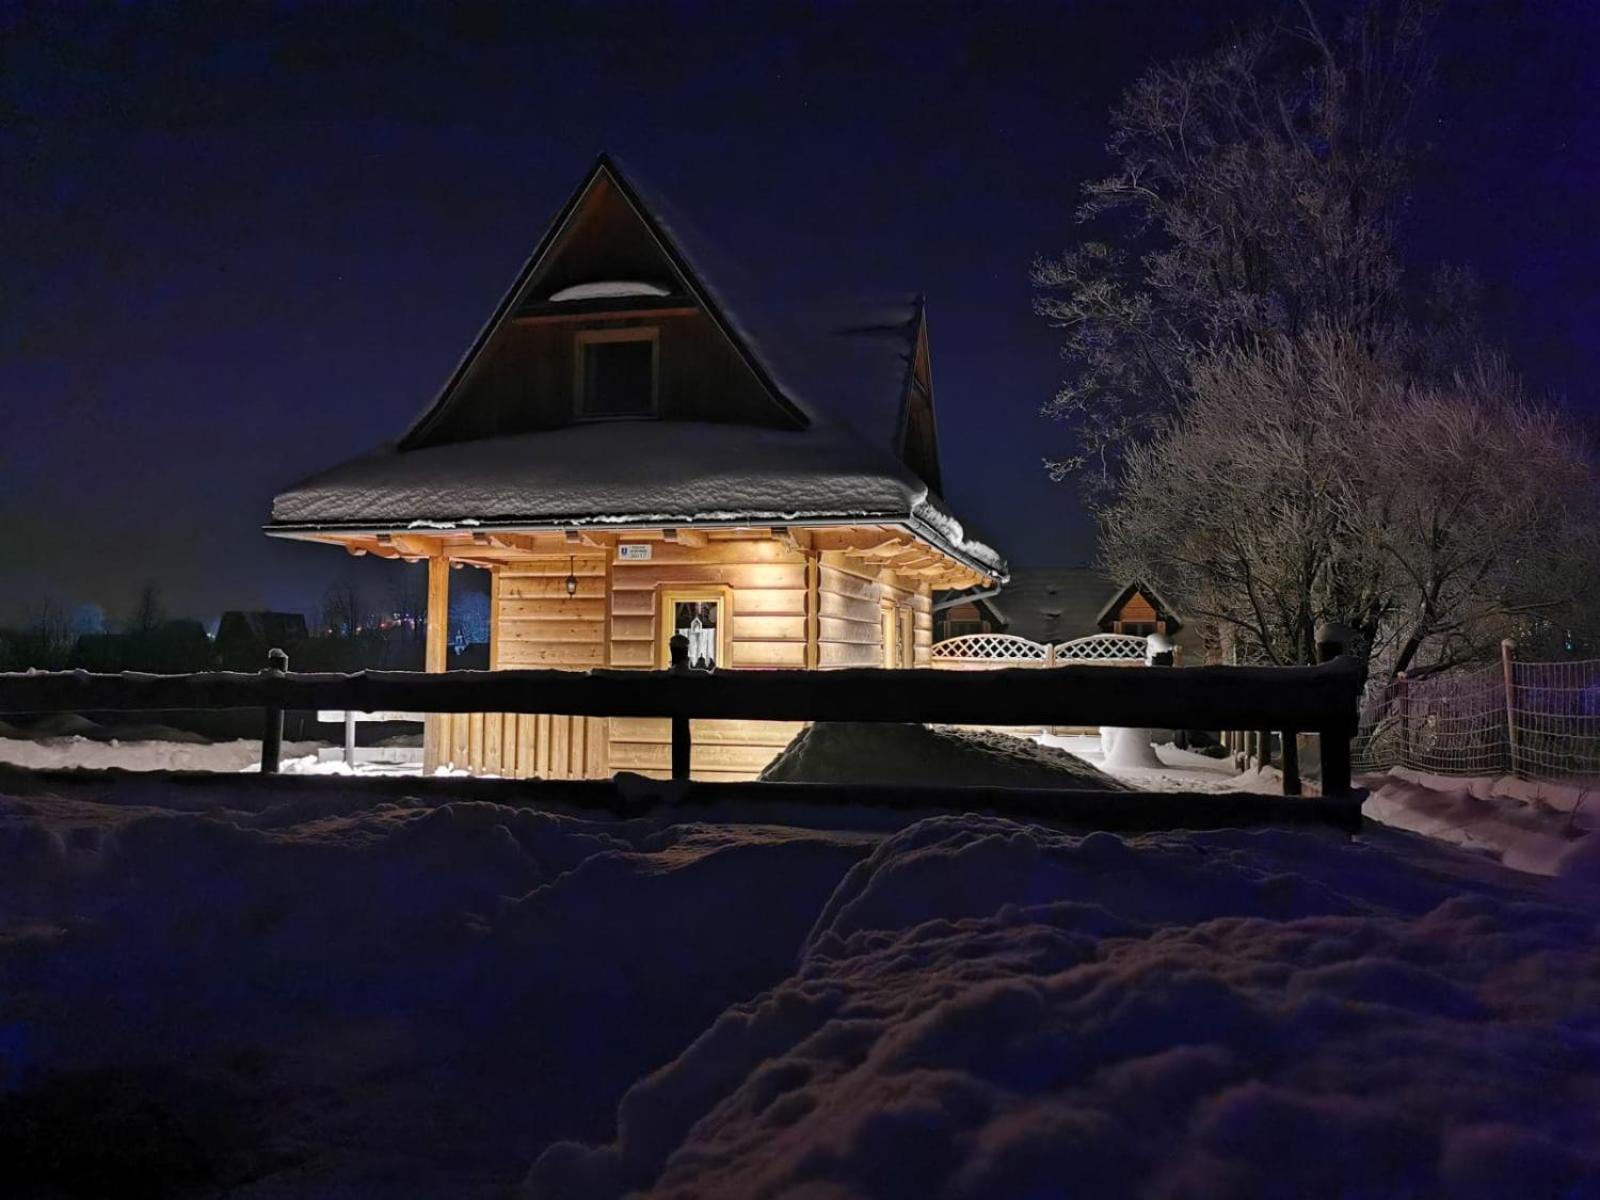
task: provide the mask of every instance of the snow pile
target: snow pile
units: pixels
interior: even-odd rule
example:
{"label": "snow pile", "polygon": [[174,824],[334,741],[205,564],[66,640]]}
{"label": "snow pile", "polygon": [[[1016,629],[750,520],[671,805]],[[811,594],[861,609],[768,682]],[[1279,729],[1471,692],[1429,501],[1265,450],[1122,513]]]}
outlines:
{"label": "snow pile", "polygon": [[1160,769],[1163,765],[1152,743],[1151,730],[1138,728],[1102,727],[1100,737],[1104,766],[1109,770]]}
{"label": "snow pile", "polygon": [[1040,734],[1034,738],[1039,744],[1063,750],[1137,790],[1218,793],[1245,791],[1266,794],[1281,793],[1281,774],[1276,770],[1239,772],[1229,760],[1215,758],[1190,750],[1180,750],[1169,741],[1153,747],[1154,763],[1141,759],[1140,763],[1111,762],[1104,753],[1104,736]]}
{"label": "snow pile", "polygon": [[1496,781],[1419,776],[1411,772],[1397,771],[1361,780],[1370,791],[1362,812],[1368,818],[1495,857],[1510,868],[1545,875],[1559,875],[1595,857],[1591,834],[1600,823],[1600,789],[1557,788],[1516,781],[1516,789],[1488,786]]}
{"label": "snow pile", "polygon": [[1072,790],[1127,790],[1122,785],[1072,755],[1025,738],[984,730],[889,723],[862,724],[818,722],[804,728],[761,774],[762,780],[792,782],[1058,788]]}
{"label": "snow pile", "polygon": [[788,980],[727,1012],[673,1062],[631,1088],[619,1107],[619,1139],[608,1146],[554,1145],[532,1167],[524,1191],[529,1200],[611,1197],[1015,1197],[1072,1194],[1163,1197],[1358,1196],[1547,1197],[1593,1195],[1600,1186],[1600,957],[1591,915],[1534,901],[1516,891],[1422,872],[1375,848],[1284,832],[1075,838],[1009,822],[968,816],[925,820],[892,837],[849,873],[825,906]]}

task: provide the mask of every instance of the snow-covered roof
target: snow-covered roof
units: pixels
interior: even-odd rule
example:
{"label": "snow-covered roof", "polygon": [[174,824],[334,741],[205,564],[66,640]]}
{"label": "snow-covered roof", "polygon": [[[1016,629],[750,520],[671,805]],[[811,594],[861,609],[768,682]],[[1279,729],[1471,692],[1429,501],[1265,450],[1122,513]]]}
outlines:
{"label": "snow-covered roof", "polygon": [[992,604],[1004,619],[1006,632],[1041,642],[1055,642],[1099,633],[1099,616],[1104,605],[1119,592],[1118,584],[1103,572],[1090,568],[1018,568]]}
{"label": "snow-covered roof", "polygon": [[748,273],[739,260],[657,188],[609,158],[601,163],[671,245],[699,290],[789,403],[811,420],[827,416],[880,448],[896,451],[903,417],[902,406],[924,305],[921,297],[909,291],[866,297],[848,294],[796,303]]}
{"label": "snow-covered roof", "polygon": [[1169,619],[1169,633],[1181,627],[1180,616],[1149,587],[1137,581],[1122,583],[1095,568],[1018,568],[1013,572],[998,597],[989,604],[1004,621],[1006,632],[1041,642],[1068,640],[1100,632],[1136,590],[1142,592]]}
{"label": "snow-covered roof", "polygon": [[537,433],[446,444],[409,451],[383,451],[341,465],[298,484],[275,498],[270,531],[389,531],[406,529],[575,527],[589,525],[804,523],[864,521],[902,525],[988,575],[1004,574],[1004,561],[989,547],[972,539],[914,475],[895,460],[836,429],[821,425],[802,431],[707,423],[638,421],[581,424]]}

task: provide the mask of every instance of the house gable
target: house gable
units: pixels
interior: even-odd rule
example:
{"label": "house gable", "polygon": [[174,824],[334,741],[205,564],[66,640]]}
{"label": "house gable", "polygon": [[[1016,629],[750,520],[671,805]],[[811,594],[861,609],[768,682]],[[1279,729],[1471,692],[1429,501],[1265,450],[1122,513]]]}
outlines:
{"label": "house gable", "polygon": [[[585,416],[581,402],[587,343],[645,340],[654,343],[654,381],[649,416],[664,420],[701,421],[793,429],[808,425],[808,414],[780,389],[683,251],[609,159],[602,157],[562,210],[436,401],[401,439],[401,450],[559,428]],[[603,293],[569,298],[574,287]]]}
{"label": "house gable", "polygon": [[1138,581],[1124,585],[1098,615],[1097,624],[1102,632],[1145,634],[1153,633],[1174,634],[1182,628],[1182,621],[1173,609],[1153,589]]}

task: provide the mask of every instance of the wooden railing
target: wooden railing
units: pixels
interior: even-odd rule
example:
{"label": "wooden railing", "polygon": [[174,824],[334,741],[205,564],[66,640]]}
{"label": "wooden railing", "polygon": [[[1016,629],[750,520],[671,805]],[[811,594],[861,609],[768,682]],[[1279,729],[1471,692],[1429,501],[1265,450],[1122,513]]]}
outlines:
{"label": "wooden railing", "polygon": [[74,672],[0,674],[0,713],[263,709],[263,772],[277,770],[284,712],[329,709],[365,711],[561,713],[577,716],[671,718],[673,778],[688,778],[691,718],[1008,725],[1105,725],[1182,729],[1264,729],[1321,734],[1324,796],[1351,795],[1349,745],[1356,728],[1361,672],[1345,658],[1313,667],[1277,668],[1209,666],[1181,670],[1107,671],[1091,666],[1063,666],[1046,672],[1022,667],[969,673],[874,669],[826,671],[561,671],[289,673],[279,651],[260,674],[222,672],[176,676]]}

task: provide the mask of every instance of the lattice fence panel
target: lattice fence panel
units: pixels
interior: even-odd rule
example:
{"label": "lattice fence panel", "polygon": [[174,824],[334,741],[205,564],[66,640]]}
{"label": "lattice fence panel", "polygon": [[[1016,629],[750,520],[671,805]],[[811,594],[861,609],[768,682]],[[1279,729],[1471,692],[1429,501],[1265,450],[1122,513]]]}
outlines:
{"label": "lattice fence panel", "polygon": [[1141,636],[1125,634],[1097,634],[1059,644],[1055,647],[1055,662],[1060,663],[1111,663],[1143,665],[1147,657],[1147,639]]}
{"label": "lattice fence panel", "polygon": [[1049,656],[1049,647],[1015,635],[986,633],[964,635],[936,643],[932,649],[932,659],[935,665],[976,667],[1045,666]]}

